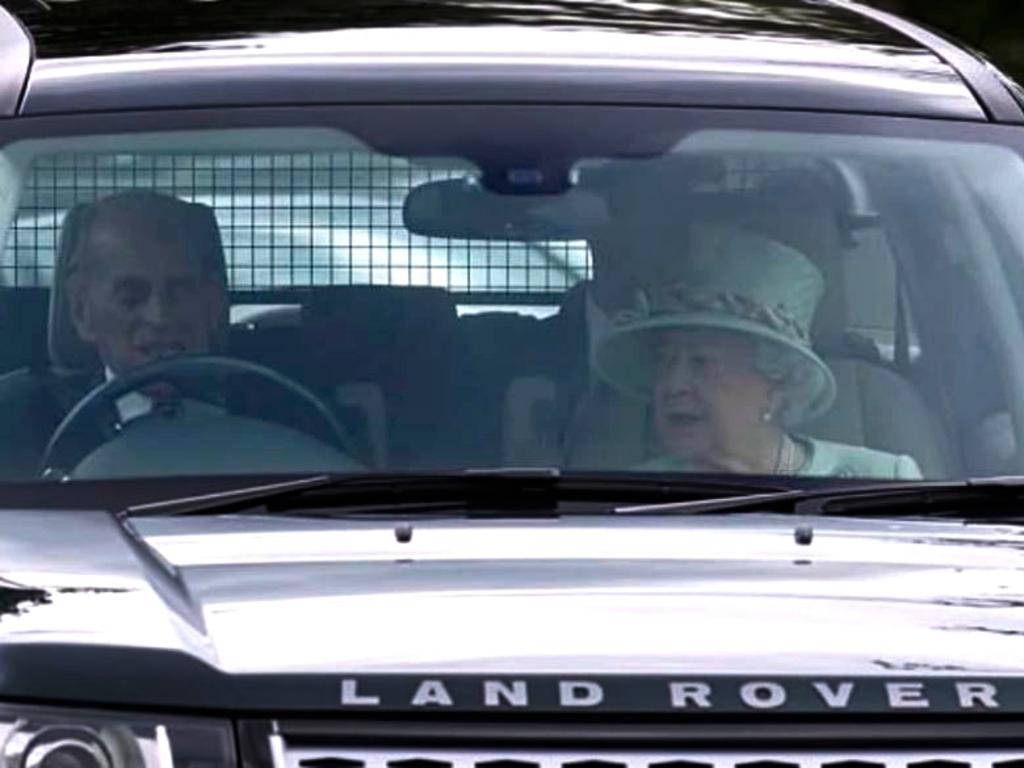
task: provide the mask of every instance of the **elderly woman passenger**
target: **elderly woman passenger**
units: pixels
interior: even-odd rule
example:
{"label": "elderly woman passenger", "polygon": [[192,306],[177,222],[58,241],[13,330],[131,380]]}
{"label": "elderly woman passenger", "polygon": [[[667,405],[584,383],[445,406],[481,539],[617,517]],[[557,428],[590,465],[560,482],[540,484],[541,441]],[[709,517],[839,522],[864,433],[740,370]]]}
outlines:
{"label": "elderly woman passenger", "polygon": [[653,471],[689,471],[907,479],[920,478],[920,469],[911,457],[815,439],[797,432],[798,425],[828,410],[835,396],[835,380],[827,364],[810,348],[810,323],[825,288],[818,269],[801,253],[760,235],[726,232],[712,247],[685,260],[678,283],[653,288],[639,295],[635,308],[616,317],[615,328],[604,337],[595,353],[597,370],[620,391],[653,401],[655,429],[664,454],[641,467]]}

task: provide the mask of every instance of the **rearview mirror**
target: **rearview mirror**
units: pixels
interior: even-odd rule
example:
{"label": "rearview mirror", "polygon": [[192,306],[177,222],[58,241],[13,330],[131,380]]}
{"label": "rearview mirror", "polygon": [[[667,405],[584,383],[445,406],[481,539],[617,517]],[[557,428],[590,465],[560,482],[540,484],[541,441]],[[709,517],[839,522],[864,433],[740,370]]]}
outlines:
{"label": "rearview mirror", "polygon": [[471,179],[453,179],[425,183],[412,189],[405,201],[403,210],[404,224],[411,233],[432,237],[462,239],[492,239],[528,241],[547,241],[586,240],[610,219],[606,202],[594,193],[578,189],[555,195],[509,195],[490,192]]}

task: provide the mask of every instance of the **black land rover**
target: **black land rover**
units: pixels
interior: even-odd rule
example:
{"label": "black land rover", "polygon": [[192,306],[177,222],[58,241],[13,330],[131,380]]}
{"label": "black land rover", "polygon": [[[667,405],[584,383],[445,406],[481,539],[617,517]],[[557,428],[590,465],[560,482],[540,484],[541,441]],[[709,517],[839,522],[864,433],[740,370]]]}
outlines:
{"label": "black land rover", "polygon": [[844,0],[207,0],[6,0],[0,32],[0,768],[1020,768],[1024,758],[1024,105],[1020,89],[969,50],[887,14]]}

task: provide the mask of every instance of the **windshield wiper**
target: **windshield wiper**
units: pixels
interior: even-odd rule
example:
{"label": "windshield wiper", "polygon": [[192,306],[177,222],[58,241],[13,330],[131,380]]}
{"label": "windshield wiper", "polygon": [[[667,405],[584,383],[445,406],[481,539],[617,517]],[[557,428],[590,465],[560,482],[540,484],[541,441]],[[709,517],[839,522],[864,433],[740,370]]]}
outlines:
{"label": "windshield wiper", "polygon": [[456,510],[468,515],[550,517],[566,514],[566,503],[580,503],[579,512],[593,513],[596,504],[608,512],[620,503],[695,502],[714,500],[737,500],[788,493],[783,485],[715,475],[652,476],[641,474],[565,474],[554,468],[530,469],[515,468],[433,473],[337,475],[317,475],[290,481],[136,505],[121,511],[124,517],[211,515],[248,511],[258,507],[270,514],[313,516],[327,516],[360,513],[422,513]]}
{"label": "windshield wiper", "polygon": [[1024,516],[1024,476],[983,478],[946,482],[886,482],[868,485],[798,489],[739,497],[617,507],[615,513],[625,515],[688,515],[766,512],[811,516],[946,517],[963,517],[973,520],[1006,520]]}
{"label": "windshield wiper", "polygon": [[320,517],[365,514],[452,512],[481,517],[554,517],[564,514],[591,514],[598,511],[627,515],[699,515],[761,512],[801,515],[952,517],[1005,520],[1024,516],[1024,477],[983,478],[948,482],[874,482],[854,481],[838,486],[834,482],[794,488],[768,482],[717,475],[652,476],[641,474],[564,474],[553,468],[539,469],[496,469],[420,474],[318,475],[277,483],[136,505],[120,512],[125,517],[212,515],[259,510],[269,514]]}

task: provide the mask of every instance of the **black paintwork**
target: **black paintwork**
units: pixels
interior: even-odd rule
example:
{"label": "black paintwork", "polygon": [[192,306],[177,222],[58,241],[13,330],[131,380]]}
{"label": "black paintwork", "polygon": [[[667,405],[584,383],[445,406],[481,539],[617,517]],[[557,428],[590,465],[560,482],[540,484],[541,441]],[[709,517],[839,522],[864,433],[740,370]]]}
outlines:
{"label": "black paintwork", "polygon": [[[972,82],[974,93],[955,74],[967,61],[953,49],[940,52],[952,68],[943,66],[928,45],[851,11],[795,0],[723,3],[718,0],[637,3],[555,2],[542,4],[485,2],[317,2],[292,3],[221,0],[206,3],[162,2],[141,6],[127,0],[86,0],[56,4],[47,12],[28,2],[15,7],[35,37],[40,61],[23,108],[29,114],[133,108],[367,101],[587,101],[834,110],[984,120],[975,93],[987,105],[989,116],[1011,121],[1021,116],[999,99],[1000,91]],[[895,81],[866,83],[834,77],[842,66],[806,63],[802,75],[755,75],[748,71],[724,72],[617,71],[612,65],[565,73],[556,66],[504,67],[487,72],[430,66],[430,59],[400,68],[352,67],[338,51],[336,64],[263,63],[251,46],[252,37],[285,31],[306,32],[344,27],[464,25],[485,25],[500,23],[564,29],[585,28],[619,31],[642,51],[646,33],[660,36],[715,35],[735,52],[765,40],[815,43],[823,53],[839,50],[886,55]],[[5,670],[3,693],[8,697],[122,706],[194,708],[197,691],[204,691],[204,707],[230,711],[338,711],[337,675],[229,675],[186,654],[170,650],[11,643],[0,645],[0,668]],[[201,613],[190,614],[185,585],[128,529],[124,541],[145,570],[154,593],[202,632]],[[0,589],[0,623],[51,603],[56,592],[12,586]],[[90,73],[61,59],[134,53],[160,49],[174,65],[155,74],[145,61],[131,55]],[[254,66],[222,67],[202,55],[214,42],[237,42],[237,60],[253,57]],[[1016,712],[1024,711],[1024,689],[1014,681]],[[950,95],[937,99],[929,88],[948,85]],[[1007,631],[974,625],[957,629],[991,633]],[[711,8],[730,12],[715,18],[694,13]],[[856,64],[848,64],[849,71],[864,74]],[[622,711],[643,712],[624,703]]]}
{"label": "black paintwork", "polygon": [[[495,0],[468,3],[461,0],[367,0],[339,3],[329,0],[305,0],[283,4],[265,0],[159,1],[141,11],[128,0],[86,0],[45,4],[32,0],[7,0],[35,39],[37,61],[20,112],[25,114],[263,104],[472,101],[566,103],[618,103],[838,111],[977,120],[1024,121],[1024,114],[1001,80],[972,55],[909,25],[859,9],[816,0],[629,0],[613,2],[565,0],[537,4]],[[562,31],[567,37],[546,42],[564,54],[575,45],[572,30],[612,32],[618,36],[616,57],[642,58],[652,40],[673,42],[665,56],[683,68],[658,64],[624,67],[597,59],[582,67],[555,62],[441,63],[436,52],[408,47],[408,40],[385,52],[406,57],[406,64],[351,59],[348,39],[310,41],[311,58],[278,49],[282,35],[370,28],[481,28],[496,25]],[[466,35],[443,39],[451,54],[478,56],[485,45]],[[716,65],[708,67],[687,42],[699,38],[716,40]],[[589,56],[593,51],[572,51],[572,55]]]}
{"label": "black paintwork", "polygon": [[0,582],[0,622],[5,615],[20,615],[35,605],[47,604],[52,601],[49,592],[40,589],[16,586]]}
{"label": "black paintwork", "polygon": [[[263,61],[257,56],[242,53],[236,66],[225,66],[225,59],[179,58],[155,75],[149,62],[126,58],[115,68],[66,67],[59,62],[39,63],[22,107],[22,114],[37,115],[134,109],[313,104],[462,103],[615,104],[809,110],[973,120],[984,120],[987,116],[968,89],[951,73],[934,77],[909,76],[883,81],[836,82],[838,66],[800,66],[800,71],[782,75],[771,72],[688,72],[595,65],[571,69],[557,64],[482,68],[475,65],[435,66],[429,57],[402,65],[351,64],[341,57],[331,61]],[[937,80],[947,91],[938,95],[926,88]]]}
{"label": "black paintwork", "polygon": [[[726,716],[749,718],[755,711],[740,700],[740,687],[752,681],[771,682],[787,689],[785,705],[755,712],[759,719],[831,714],[834,723],[858,717],[884,715],[893,724],[920,716],[968,715],[979,721],[1024,715],[1024,679],[1012,678],[999,680],[1000,710],[966,710],[957,704],[954,685],[966,682],[992,682],[988,679],[952,671],[941,677],[910,677],[900,672],[887,677],[766,675],[751,677],[732,675],[677,675],[607,674],[564,676],[529,674],[510,675],[460,674],[406,675],[282,674],[227,674],[181,652],[137,647],[119,647],[35,642],[0,644],[0,668],[4,669],[3,696],[8,700],[45,702],[78,707],[135,707],[142,711],[170,710],[255,716],[273,713],[328,713],[335,717],[455,716],[487,716],[514,721],[531,716],[573,716],[591,724],[609,716],[642,718],[647,722],[680,717],[680,710],[672,707],[668,692],[670,682],[699,680],[709,685],[712,709],[687,708],[685,714],[690,723],[711,722]],[[481,691],[485,680],[512,680],[523,681],[530,689],[529,707],[485,707]],[[605,697],[600,706],[582,708],[559,705],[559,681],[581,679],[600,686]],[[932,705],[926,710],[894,709],[886,703],[886,683],[917,683]],[[843,711],[830,710],[814,691],[813,684],[823,682],[833,688],[842,683],[853,683],[855,694]],[[411,699],[425,680],[440,682],[452,697],[452,705],[410,705]],[[340,699],[341,679],[357,677],[360,691],[380,696],[379,706],[343,706]],[[877,734],[861,732],[860,737],[868,740]]]}
{"label": "black paintwork", "polygon": [[[422,520],[410,543],[393,542],[393,519],[318,521],[253,515],[135,519],[130,526],[106,513],[52,509],[46,511],[7,509],[0,514],[0,584],[8,590],[0,622],[0,699],[84,707],[195,710],[240,714],[318,712],[340,717],[461,715],[510,718],[542,714],[590,719],[617,714],[676,718],[665,675],[677,667],[627,633],[605,657],[580,657],[573,632],[590,637],[617,611],[613,601],[633,602],[637,586],[652,584],[651,604],[631,617],[635,630],[682,658],[718,632],[737,630],[710,611],[683,648],[664,620],[679,609],[684,594],[718,607],[720,615],[743,616],[764,598],[753,585],[781,584],[797,605],[813,605],[814,612],[790,614],[791,631],[741,650],[729,648],[682,678],[708,682],[711,703],[693,717],[748,716],[752,707],[742,701],[741,683],[767,679],[785,686],[786,698],[758,716],[829,715],[835,723],[854,716],[885,714],[895,720],[947,714],[990,719],[1024,716],[1024,682],[1001,660],[1014,639],[1001,632],[1020,629],[1014,581],[1006,574],[1021,561],[1018,551],[992,545],[1017,539],[1017,528],[976,526],[946,542],[948,524],[909,520],[896,528],[851,520],[811,518],[819,539],[832,547],[815,555],[813,578],[798,578],[796,568],[764,552],[786,544],[792,519],[767,515],[737,524],[710,518],[609,517],[545,522],[554,535],[563,526],[579,558],[570,569],[560,554],[524,560],[536,548],[537,522]],[[603,559],[625,529],[655,540],[678,536],[678,560]],[[831,618],[860,613],[866,620],[884,606],[895,607],[884,646],[869,654]],[[556,677],[530,674],[540,658],[564,680],[590,680],[603,686],[604,699],[585,711],[560,703]],[[528,680],[528,707],[486,706],[481,679]],[[506,628],[526,629],[539,620],[551,642],[544,654],[501,645]],[[887,698],[884,681],[921,681],[928,709],[898,708]],[[954,692],[957,682],[997,684],[996,706],[966,707]],[[690,531],[718,532],[727,555],[711,563],[694,556],[701,544],[684,546]],[[423,679],[443,679],[452,699],[451,707],[413,705]],[[831,709],[813,682],[855,681],[846,706]],[[369,647],[388,647],[389,665],[405,674],[362,674]],[[488,678],[446,673],[455,658],[473,658],[486,645],[489,655],[477,669]],[[922,593],[918,580],[901,592],[905,575],[919,575],[922,553],[934,554],[930,592]],[[403,623],[387,622],[359,607],[367,595],[381,595],[380,616],[402,616],[407,606],[418,605]],[[396,627],[416,628],[416,643],[390,645]],[[823,656],[812,679],[803,660],[812,645]],[[322,561],[324,536],[336,536],[331,562]],[[467,596],[465,616],[452,612],[454,593]],[[581,598],[567,614],[550,610],[573,596]],[[987,643],[997,661],[983,661],[975,643]],[[735,675],[735,658],[748,670],[763,665],[753,677]],[[750,613],[749,632],[757,631],[763,611]],[[892,596],[878,589],[879,578],[891,580]],[[259,549],[269,544],[276,554],[267,561]],[[739,578],[749,580],[750,591],[735,587]],[[993,602],[1005,586],[1007,604]],[[587,598],[602,593],[604,608]],[[929,637],[947,650],[934,652]],[[429,627],[419,617],[437,615]]]}
{"label": "black paintwork", "polygon": [[32,47],[30,37],[20,22],[4,8],[0,6],[0,116],[15,115],[26,88],[32,61]]}
{"label": "black paintwork", "polygon": [[[366,0],[346,3],[316,0],[285,4],[243,0],[193,2],[162,0],[141,13],[126,0],[91,0],[51,4],[48,12],[31,0],[8,0],[35,38],[37,60],[20,110],[22,114],[263,104],[451,102],[613,103],[812,110],[1017,122],[1023,114],[1002,83],[980,65],[971,70],[987,84],[972,91],[957,72],[971,57],[961,51],[959,63],[930,49],[929,42],[858,11],[815,0],[677,0],[608,2],[563,0],[543,3]],[[558,31],[562,36],[544,42],[560,55],[587,61],[587,66],[565,66],[565,59],[518,61],[512,46],[483,67],[479,57],[491,50],[471,33],[430,39],[431,28],[459,26],[475,29],[510,24],[529,30]],[[315,38],[281,51],[282,34],[371,28],[417,28],[428,37],[381,45],[371,56],[350,50],[352,38]],[[615,53],[576,47],[575,29],[615,33]],[[707,52],[691,41],[715,40],[715,64],[707,65]],[[437,41],[445,52],[466,58],[461,64],[439,59]],[[659,46],[657,60],[642,61],[654,44]],[[398,64],[387,56],[406,58]]]}
{"label": "black paintwork", "polygon": [[927,47],[952,66],[976,95],[990,117],[1000,122],[1020,122],[1022,115],[1019,87],[1007,76],[997,71],[976,55],[939,35],[886,12],[864,6],[859,9],[863,15],[886,25]]}
{"label": "black paintwork", "polygon": [[510,0],[351,0],[304,0],[283,3],[276,0],[215,0],[197,3],[184,0],[152,0],[143,6],[133,0],[89,0],[50,3],[48,11],[36,2],[21,0],[10,5],[33,34],[39,58],[100,55],[153,50],[197,51],[213,41],[242,40],[270,33],[307,32],[349,28],[510,24],[557,28],[582,28],[664,34],[693,33],[745,38],[773,37],[920,50],[919,44],[877,22],[839,7],[797,0],[628,0],[619,3],[596,0],[553,0],[542,3],[527,3]]}

